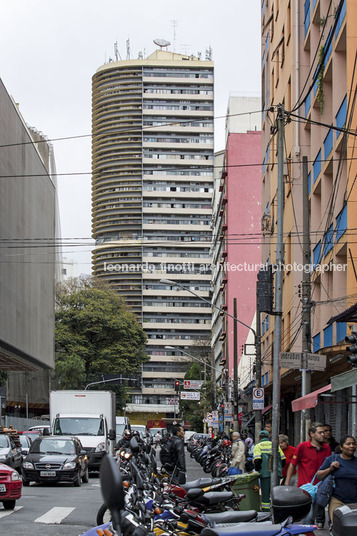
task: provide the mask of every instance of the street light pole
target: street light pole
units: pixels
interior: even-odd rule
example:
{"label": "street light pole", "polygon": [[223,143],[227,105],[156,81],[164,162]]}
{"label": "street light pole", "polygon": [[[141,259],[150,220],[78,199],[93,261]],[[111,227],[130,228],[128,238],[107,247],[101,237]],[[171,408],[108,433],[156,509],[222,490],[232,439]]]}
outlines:
{"label": "street light pole", "polygon": [[133,378],[129,378],[119,377],[118,378],[114,378],[106,380],[102,380],[100,381],[94,382],[87,384],[84,390],[87,390],[90,386],[104,383],[111,382],[118,380],[133,380]]}

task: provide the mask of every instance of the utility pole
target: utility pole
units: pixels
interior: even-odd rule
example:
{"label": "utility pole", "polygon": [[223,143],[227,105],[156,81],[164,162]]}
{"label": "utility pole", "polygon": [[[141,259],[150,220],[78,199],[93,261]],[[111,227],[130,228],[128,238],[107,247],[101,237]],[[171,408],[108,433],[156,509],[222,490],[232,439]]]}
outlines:
{"label": "utility pole", "polygon": [[[302,391],[301,395],[304,396],[311,392],[311,373],[307,369],[307,363],[306,354],[311,352],[311,298],[310,275],[310,271],[304,269],[302,283],[302,356]],[[302,188],[303,228],[303,264],[305,267],[309,266],[310,260],[310,241],[308,191],[308,165],[307,158],[305,155],[303,158]],[[310,424],[310,410],[304,409],[301,416],[301,441],[306,441],[307,435],[307,430]]]}
{"label": "utility pole", "polygon": [[273,468],[271,476],[271,487],[273,488],[279,484],[279,476],[278,472],[279,464],[279,440],[280,418],[280,400],[281,396],[280,389],[281,382],[280,371],[280,361],[282,326],[282,307],[283,285],[283,274],[282,267],[284,260],[283,226],[284,208],[284,111],[283,104],[278,106],[277,124],[278,132],[278,172],[277,195],[277,226],[276,259],[275,298],[274,346],[273,357],[273,386],[272,409],[272,440],[273,462]]}
{"label": "utility pole", "polygon": [[239,428],[238,423],[238,327],[236,319],[237,317],[237,300],[238,299],[234,298],[233,303],[234,306],[233,315],[235,317],[234,321],[234,352],[233,375],[234,382],[233,389],[233,400],[234,404],[233,413],[233,431],[237,433]]}
{"label": "utility pole", "polygon": [[[261,387],[261,322],[259,305],[258,294],[258,287],[257,289],[256,312],[256,328],[255,347],[256,351],[255,370],[255,379],[256,377],[255,387]],[[262,428],[262,417],[261,410],[255,410],[255,442],[258,442],[259,438],[259,433]]]}

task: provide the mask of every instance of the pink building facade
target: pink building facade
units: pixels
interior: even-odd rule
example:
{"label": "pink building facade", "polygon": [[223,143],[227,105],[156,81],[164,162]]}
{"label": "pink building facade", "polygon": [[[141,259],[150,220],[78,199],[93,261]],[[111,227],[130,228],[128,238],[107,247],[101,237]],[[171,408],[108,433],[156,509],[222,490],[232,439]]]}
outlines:
{"label": "pink building facade", "polygon": [[[257,273],[261,260],[261,168],[259,164],[261,159],[261,131],[248,131],[244,133],[229,133],[227,137],[226,148],[222,156],[222,171],[216,181],[214,231],[215,240],[213,290],[213,304],[234,316],[234,298],[237,298],[237,318],[249,326],[252,324],[256,309],[256,287]],[[234,322],[232,318],[216,309],[213,318],[213,344],[216,366],[222,366],[222,384],[231,392],[234,373],[233,338]],[[248,328],[238,323],[238,363],[249,332]]]}

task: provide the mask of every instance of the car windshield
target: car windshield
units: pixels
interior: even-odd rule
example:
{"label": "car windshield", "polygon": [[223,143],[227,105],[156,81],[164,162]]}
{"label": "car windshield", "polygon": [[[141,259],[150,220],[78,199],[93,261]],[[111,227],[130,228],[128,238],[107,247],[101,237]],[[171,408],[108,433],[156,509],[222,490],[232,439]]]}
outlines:
{"label": "car windshield", "polygon": [[118,424],[117,422],[116,427],[116,435],[118,436],[122,436],[125,428],[126,428],[125,424],[123,423]]}
{"label": "car windshield", "polygon": [[29,438],[27,436],[23,435],[19,435],[19,438],[21,446],[27,448],[29,446],[30,442]]}
{"label": "car windshield", "polygon": [[64,454],[68,455],[76,453],[74,440],[59,439],[47,438],[37,438],[34,442],[30,449],[30,453],[34,454],[39,453],[60,454]]}
{"label": "car windshield", "polygon": [[60,417],[55,419],[54,430],[54,435],[73,435],[77,436],[84,435],[100,436],[104,435],[104,423],[102,418],[78,417]]}
{"label": "car windshield", "polygon": [[9,440],[7,436],[2,434],[0,434],[0,448],[4,448],[9,447]]}

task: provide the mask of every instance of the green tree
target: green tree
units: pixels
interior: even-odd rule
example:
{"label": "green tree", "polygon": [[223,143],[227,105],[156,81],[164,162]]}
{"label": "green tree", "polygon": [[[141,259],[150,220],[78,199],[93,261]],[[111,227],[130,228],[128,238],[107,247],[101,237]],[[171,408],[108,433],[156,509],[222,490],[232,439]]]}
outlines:
{"label": "green tree", "polygon": [[[125,376],[138,374],[141,364],[149,359],[145,351],[146,336],[135,315],[129,310],[124,301],[115,291],[105,284],[89,277],[83,277],[79,279],[73,279],[66,283],[58,285],[56,295],[56,319],[55,334],[56,356],[55,372],[53,382],[58,389],[77,389],[82,388],[87,384],[100,379],[100,374],[112,374]],[[125,397],[125,390],[117,387],[113,389]],[[107,387],[109,383],[98,386],[100,388]]]}
{"label": "green tree", "polygon": [[8,378],[8,372],[4,371],[0,371],[0,386],[1,386],[5,385]]}

